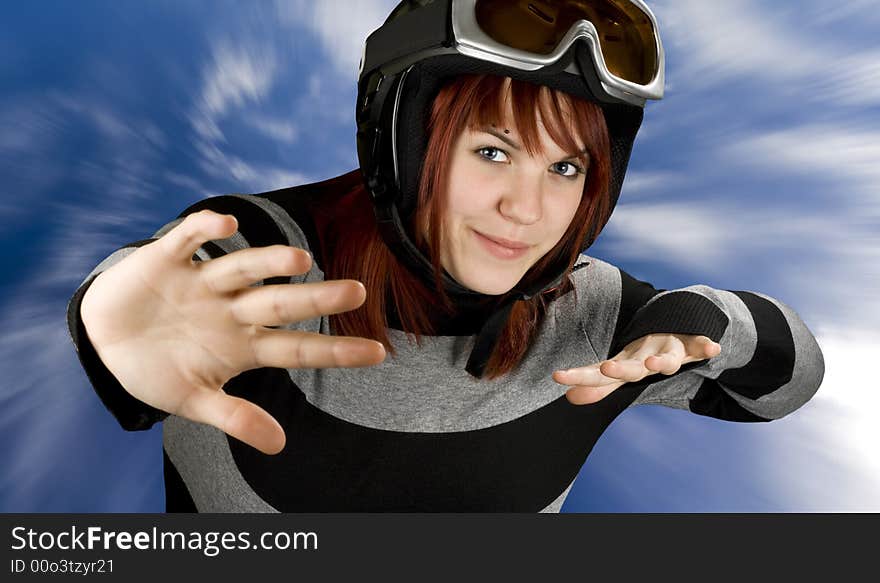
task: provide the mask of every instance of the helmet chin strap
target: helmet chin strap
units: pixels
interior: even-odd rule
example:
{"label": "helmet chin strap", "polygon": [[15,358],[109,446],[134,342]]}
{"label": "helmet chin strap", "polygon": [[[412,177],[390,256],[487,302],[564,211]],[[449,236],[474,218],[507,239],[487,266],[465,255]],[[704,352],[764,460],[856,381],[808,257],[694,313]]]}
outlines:
{"label": "helmet chin strap", "polygon": [[510,291],[485,322],[477,336],[466,366],[466,371],[476,378],[481,378],[497,342],[509,319],[510,314],[516,302],[529,300],[536,295],[557,286],[566,275],[566,270],[564,270],[549,282],[538,281],[528,288],[515,287]]}
{"label": "helmet chin strap", "polygon": [[465,368],[467,372],[476,378],[481,378],[500,335],[506,325],[515,302],[525,298],[513,296],[508,296],[495,310],[488,318],[475,338],[475,342]]}
{"label": "helmet chin strap", "polygon": [[[383,201],[383,204],[375,204],[376,216],[380,231],[386,244],[399,259],[410,269],[419,276],[433,289],[435,288],[433,266],[415,245],[407,233],[395,204]],[[443,271],[441,275],[441,282],[446,290],[463,295],[482,295],[477,292],[463,286]]]}

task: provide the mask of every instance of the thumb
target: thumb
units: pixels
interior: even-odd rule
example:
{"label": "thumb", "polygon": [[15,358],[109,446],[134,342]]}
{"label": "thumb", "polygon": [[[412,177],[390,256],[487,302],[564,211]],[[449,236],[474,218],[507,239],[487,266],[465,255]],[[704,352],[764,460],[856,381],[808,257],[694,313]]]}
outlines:
{"label": "thumb", "polygon": [[284,448],[286,441],[284,430],[274,417],[257,405],[242,398],[228,395],[223,390],[195,389],[181,405],[179,415],[200,423],[208,424],[268,455],[278,454]]}

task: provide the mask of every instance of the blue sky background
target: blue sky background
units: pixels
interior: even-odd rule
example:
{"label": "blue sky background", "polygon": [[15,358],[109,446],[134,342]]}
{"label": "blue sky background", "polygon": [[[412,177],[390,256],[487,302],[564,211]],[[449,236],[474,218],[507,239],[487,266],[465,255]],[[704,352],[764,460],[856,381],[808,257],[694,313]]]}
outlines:
{"label": "blue sky background", "polygon": [[[617,419],[596,446],[563,508],[569,512],[823,512],[880,511],[880,460],[876,414],[880,401],[873,367],[880,344],[880,80],[880,1],[654,0],[668,59],[666,99],[649,105],[617,210],[590,253],[664,289],[696,284],[764,292],[792,306],[815,334],[827,360],[825,381],[814,399],[790,416],[765,425],[729,423],[659,406],[636,406]],[[394,0],[255,2],[190,1],[5,3],[0,10],[0,247],[3,251],[0,275],[0,512],[162,512],[161,428],[135,433],[123,432],[93,394],[69,340],[65,319],[66,302],[89,271],[116,248],[147,236],[199,198],[231,192],[257,192],[332,177],[356,167],[354,108],[357,67],[363,41],[394,5]]]}

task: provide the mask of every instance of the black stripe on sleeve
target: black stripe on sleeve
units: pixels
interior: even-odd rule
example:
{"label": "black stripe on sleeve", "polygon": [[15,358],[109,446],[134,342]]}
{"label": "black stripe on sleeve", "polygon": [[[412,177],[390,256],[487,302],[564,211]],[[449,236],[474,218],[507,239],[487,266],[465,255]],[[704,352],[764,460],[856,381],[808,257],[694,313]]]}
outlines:
{"label": "black stripe on sleeve", "polygon": [[[238,231],[250,247],[264,247],[277,244],[288,245],[289,241],[281,228],[270,215],[257,205],[243,198],[230,195],[224,195],[204,199],[190,206],[178,216],[182,218],[199,211],[206,209],[222,214],[232,214],[238,221]],[[225,253],[215,244],[208,242],[202,246],[213,259]],[[283,284],[290,282],[290,277],[278,276],[264,280],[264,285]]]}
{"label": "black stripe on sleeve", "polygon": [[[226,254],[224,250],[216,244],[211,241],[206,241],[208,242],[203,243],[201,247],[209,256],[212,260],[222,256]],[[194,255],[193,260],[200,260],[197,255]]]}
{"label": "black stripe on sleeve", "polygon": [[360,169],[355,169],[344,174],[314,183],[305,184],[254,194],[278,205],[302,231],[318,269],[327,270],[328,258],[333,252],[333,243],[336,237],[328,230],[328,226],[335,223],[335,205],[359,188],[364,188],[365,181]]}
{"label": "black stripe on sleeve", "polygon": [[[619,269],[621,280],[621,300],[613,339],[619,338],[624,329],[629,325],[636,312],[652,298],[665,290],[655,289],[651,284],[636,279],[621,269]],[[615,350],[616,342],[612,341],[611,357],[620,350]]]}
{"label": "black stripe on sleeve", "polygon": [[706,378],[689,404],[690,411],[702,415],[729,421],[740,422],[766,422],[770,420],[754,414],[743,407],[719,385],[715,379]]}
{"label": "black stripe on sleeve", "polygon": [[753,293],[745,291],[731,291],[744,302],[753,317],[757,334],[757,345],[752,358],[745,366],[735,369],[728,369],[719,374],[718,381],[730,389],[750,399],[755,400],[778,389],[791,381],[795,363],[795,346],[791,331],[784,315],[775,304]]}
{"label": "black stripe on sleeve", "polygon": [[[82,366],[96,393],[104,405],[113,415],[123,429],[130,431],[148,430],[156,423],[165,419],[169,414],[140,401],[129,394],[103,363],[94,348],[83,325],[80,310],[83,297],[97,275],[87,280],[75,293],[68,304],[67,319],[70,335]],[[122,248],[137,248],[152,242],[156,239],[146,239],[129,244]]]}
{"label": "black stripe on sleeve", "polygon": [[[324,252],[332,253],[332,249],[325,248],[324,244],[331,241],[323,241],[318,228],[326,228],[326,223],[332,222],[333,204],[343,196],[364,185],[364,180],[359,168],[343,174],[320,182],[295,186],[257,194],[276,204],[283,209],[303,233],[315,262],[319,268],[326,271],[328,262]],[[319,227],[318,222],[325,223],[324,227]]]}
{"label": "black stripe on sleeve", "polygon": [[194,502],[184,482],[163,447],[163,470],[165,490],[166,509],[166,513],[194,513],[198,512]]}
{"label": "black stripe on sleeve", "polygon": [[239,231],[251,247],[261,247],[276,244],[286,244],[287,240],[281,229],[270,216],[257,205],[243,198],[230,195],[224,195],[204,199],[190,206],[178,216],[182,218],[199,211],[207,209],[222,214],[233,214],[239,222]]}
{"label": "black stripe on sleeve", "polygon": [[658,298],[638,312],[624,329],[618,333],[613,341],[610,356],[615,355],[631,342],[646,335],[658,333],[698,335],[705,335],[718,343],[729,323],[729,319],[725,313],[709,299],[695,292],[687,291],[672,291]]}

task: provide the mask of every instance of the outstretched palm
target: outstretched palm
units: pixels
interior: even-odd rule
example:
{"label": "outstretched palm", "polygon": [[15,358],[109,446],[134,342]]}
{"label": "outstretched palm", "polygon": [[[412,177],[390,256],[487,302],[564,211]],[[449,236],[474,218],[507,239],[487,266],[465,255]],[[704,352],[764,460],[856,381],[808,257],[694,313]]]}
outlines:
{"label": "outstretched palm", "polygon": [[268,454],[283,450],[285,438],[282,428],[265,410],[244,399],[227,395],[221,388],[230,379],[244,371],[259,367],[308,368],[369,366],[381,362],[386,355],[382,344],[371,340],[267,328],[355,309],[363,303],[366,294],[361,283],[349,280],[263,286],[251,285],[269,277],[305,273],[312,261],[304,250],[279,245],[240,250],[211,261],[193,262],[192,256],[204,242],[230,237],[238,227],[234,217],[205,211],[193,214],[154,243],[143,246],[96,278],[83,299],[81,313],[88,335],[102,361],[130,394],[153,407],[199,422],[210,424]]}

